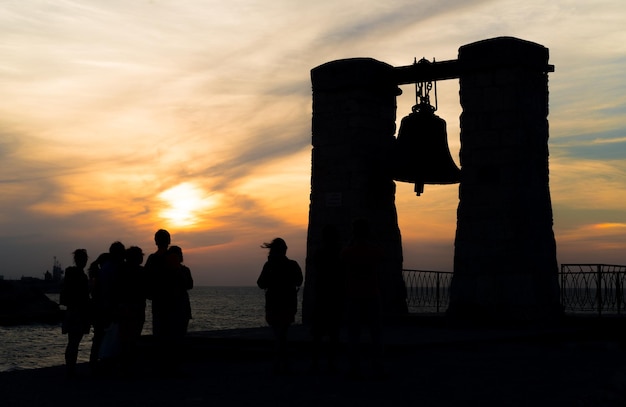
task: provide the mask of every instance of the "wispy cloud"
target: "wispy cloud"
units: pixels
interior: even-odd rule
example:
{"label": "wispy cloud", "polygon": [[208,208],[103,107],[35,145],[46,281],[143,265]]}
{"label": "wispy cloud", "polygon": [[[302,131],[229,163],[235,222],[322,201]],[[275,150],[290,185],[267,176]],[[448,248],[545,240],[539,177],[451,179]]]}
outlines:
{"label": "wispy cloud", "polygon": [[[201,276],[201,283],[253,282],[256,264],[264,260],[265,252],[257,249],[261,242],[279,235],[287,238],[294,258],[304,260],[310,174],[311,68],[334,59],[367,56],[395,65],[409,65],[415,57],[454,59],[463,44],[507,34],[547,45],[557,72],[550,75],[551,182],[559,251],[576,252],[591,235],[602,239],[604,246],[621,244],[620,227],[626,220],[623,209],[626,169],[621,162],[626,133],[624,124],[626,81],[623,76],[626,49],[623,23],[626,14],[621,1],[585,2],[581,0],[544,1],[482,0],[365,2],[325,0],[307,3],[288,1],[148,1],[46,0],[39,2],[7,2],[0,13],[2,61],[0,68],[0,183],[0,253],[5,259],[0,274],[41,274],[56,254],[67,265],[72,250],[83,245],[94,255],[116,239],[151,250],[153,231],[169,222],[158,215],[170,205],[161,194],[186,184],[198,189],[198,200],[211,199],[216,204],[196,213],[192,227],[168,226],[188,253],[186,259]],[[408,266],[450,270],[458,199],[456,187],[427,187],[424,196],[415,197],[409,185],[399,185],[396,199]],[[458,152],[458,83],[451,81],[440,85],[440,113],[448,122],[450,146]],[[398,101],[398,116],[408,113],[414,99],[409,88]]]}

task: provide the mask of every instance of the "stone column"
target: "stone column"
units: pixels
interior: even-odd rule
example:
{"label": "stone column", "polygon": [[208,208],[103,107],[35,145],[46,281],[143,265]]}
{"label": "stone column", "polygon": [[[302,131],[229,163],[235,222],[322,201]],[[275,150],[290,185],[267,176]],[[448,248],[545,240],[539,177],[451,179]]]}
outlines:
{"label": "stone column", "polygon": [[454,317],[503,320],[551,317],[559,314],[558,270],[549,185],[548,162],[548,49],[538,44],[504,36],[460,47],[458,60],[461,65],[460,96],[463,112],[461,118],[461,178],[451,297],[448,314]]}
{"label": "stone column", "polygon": [[307,320],[314,305],[311,292],[315,271],[310,258],[320,245],[324,226],[330,224],[336,227],[344,244],[350,239],[352,221],[364,218],[369,221],[373,239],[385,249],[386,257],[381,276],[384,306],[386,313],[406,312],[405,292],[402,277],[402,249],[395,205],[395,186],[390,172],[389,159],[395,132],[396,98],[399,90],[393,79],[393,66],[368,58],[357,58],[329,62],[313,69],[311,73],[313,92],[312,143],[312,167],[311,188],[303,316]]}

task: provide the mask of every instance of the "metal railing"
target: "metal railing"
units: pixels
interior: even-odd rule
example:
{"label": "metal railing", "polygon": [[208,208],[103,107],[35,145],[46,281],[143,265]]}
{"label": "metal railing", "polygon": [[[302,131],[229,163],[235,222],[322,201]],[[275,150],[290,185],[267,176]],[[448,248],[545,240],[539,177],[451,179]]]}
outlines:
{"label": "metal railing", "polygon": [[[626,265],[594,264],[562,264],[559,272],[560,300],[563,310],[567,313],[595,313],[599,315],[614,314],[620,315],[626,312]],[[449,304],[452,272],[404,269],[403,276],[407,292],[407,304],[410,313],[436,313],[445,312]]]}
{"label": "metal railing", "polygon": [[447,309],[449,302],[449,295],[452,276],[451,272],[416,270],[403,270],[403,276],[407,292],[407,304],[410,312],[414,313],[443,312]]}
{"label": "metal railing", "polygon": [[598,264],[562,264],[559,275],[561,298],[561,304],[565,312],[578,313],[616,314],[620,315],[625,309],[624,285],[626,277],[626,266],[622,265]]}

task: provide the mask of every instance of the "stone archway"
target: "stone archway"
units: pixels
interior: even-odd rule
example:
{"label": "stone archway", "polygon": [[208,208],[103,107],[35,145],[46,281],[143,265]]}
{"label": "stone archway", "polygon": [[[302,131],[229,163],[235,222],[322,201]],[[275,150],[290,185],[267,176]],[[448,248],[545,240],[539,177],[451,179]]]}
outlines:
{"label": "stone archway", "polygon": [[558,313],[558,293],[556,246],[552,229],[552,214],[548,178],[548,100],[547,73],[554,69],[548,63],[548,49],[540,45],[510,37],[500,37],[460,47],[458,60],[440,62],[427,66],[396,67],[368,58],[356,58],[329,62],[313,69],[311,75],[313,91],[311,199],[307,243],[306,278],[303,309],[305,320],[312,303],[309,294],[315,271],[309,257],[320,244],[322,230],[327,223],[335,225],[345,242],[354,219],[363,218],[368,220],[379,242],[387,252],[381,284],[385,311],[389,314],[406,313],[404,285],[402,278],[402,246],[395,205],[395,185],[390,169],[396,124],[396,97],[399,85],[418,81],[459,78],[461,106],[461,179],[455,243],[454,273],[449,314],[458,317],[532,318]]}

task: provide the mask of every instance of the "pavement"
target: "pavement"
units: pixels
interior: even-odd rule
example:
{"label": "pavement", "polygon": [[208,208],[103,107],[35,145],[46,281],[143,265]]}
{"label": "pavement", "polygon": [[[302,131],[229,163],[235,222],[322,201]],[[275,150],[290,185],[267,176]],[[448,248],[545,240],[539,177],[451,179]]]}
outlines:
{"label": "pavement", "polygon": [[[144,337],[138,356],[141,362],[133,374],[93,377],[85,364],[79,365],[78,377],[67,380],[63,366],[41,369],[0,373],[0,406],[226,406],[413,406],[569,406],[626,406],[626,348],[624,344],[624,319],[570,319],[553,324],[498,327],[451,324],[443,317],[416,316],[385,326],[385,376],[376,375],[364,361],[362,375],[356,378],[348,375],[345,354],[348,344],[342,339],[342,356],[338,372],[328,372],[323,363],[320,372],[310,372],[310,337],[306,326],[294,325],[290,332],[291,374],[275,375],[272,371],[272,336],[269,328],[189,333],[185,343],[185,354],[181,369],[176,375],[160,375],[155,362],[151,337]],[[370,338],[364,334],[363,347]]]}

